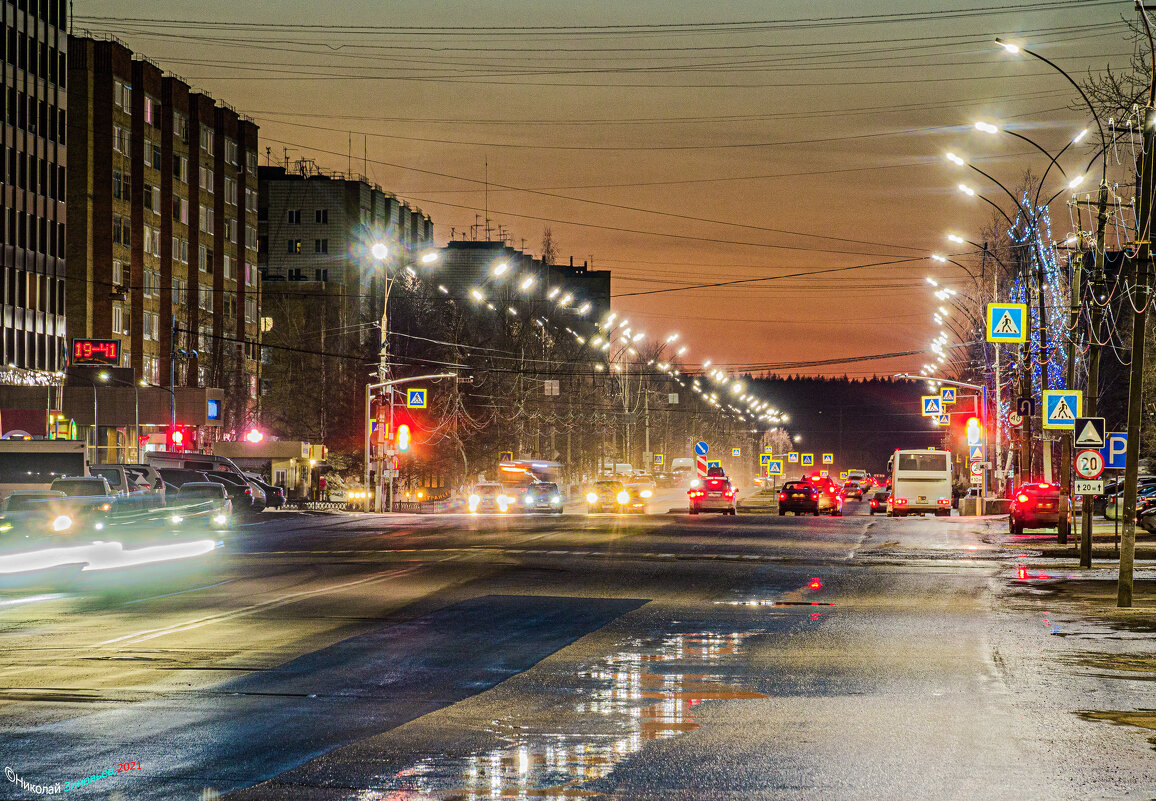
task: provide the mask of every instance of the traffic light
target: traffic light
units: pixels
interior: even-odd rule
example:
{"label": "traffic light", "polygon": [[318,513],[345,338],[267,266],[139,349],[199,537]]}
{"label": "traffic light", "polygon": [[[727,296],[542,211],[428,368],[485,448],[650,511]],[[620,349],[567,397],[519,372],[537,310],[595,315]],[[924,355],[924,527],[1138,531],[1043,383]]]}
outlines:
{"label": "traffic light", "polygon": [[967,441],[968,445],[977,445],[983,443],[984,431],[982,423],[979,418],[974,416],[967,419],[965,426]]}
{"label": "traffic light", "polygon": [[397,426],[397,450],[401,452],[407,452],[410,448],[411,437],[409,425],[404,423]]}
{"label": "traffic light", "polygon": [[166,438],[169,451],[184,451],[195,450],[196,446],[196,428],[182,425],[169,427]]}

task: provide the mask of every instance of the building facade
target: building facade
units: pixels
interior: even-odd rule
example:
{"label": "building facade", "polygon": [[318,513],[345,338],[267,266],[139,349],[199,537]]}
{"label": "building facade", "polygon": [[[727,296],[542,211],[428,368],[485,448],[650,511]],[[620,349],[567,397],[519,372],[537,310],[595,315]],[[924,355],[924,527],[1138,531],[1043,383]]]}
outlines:
{"label": "building facade", "polygon": [[0,101],[0,274],[0,363],[23,369],[57,372],[64,368],[66,348],[65,311],[66,168],[67,86],[67,4],[62,0],[6,0],[0,4],[3,26],[0,60],[4,78]]}
{"label": "building facade", "polygon": [[321,171],[307,160],[291,166],[264,166],[259,169],[258,236],[264,307],[269,329],[263,340],[265,388],[262,417],[279,437],[327,443],[331,451],[356,450],[360,442],[360,411],[368,364],[377,364],[386,272],[395,275],[433,246],[433,224],[428,216],[363,177]]}
{"label": "building facade", "polygon": [[115,41],[73,36],[69,44],[68,209],[75,224],[67,234],[68,336],[121,339],[123,365],[152,384],[222,388],[224,395],[222,432],[238,432],[251,423],[259,390],[260,282],[257,266],[257,125]]}

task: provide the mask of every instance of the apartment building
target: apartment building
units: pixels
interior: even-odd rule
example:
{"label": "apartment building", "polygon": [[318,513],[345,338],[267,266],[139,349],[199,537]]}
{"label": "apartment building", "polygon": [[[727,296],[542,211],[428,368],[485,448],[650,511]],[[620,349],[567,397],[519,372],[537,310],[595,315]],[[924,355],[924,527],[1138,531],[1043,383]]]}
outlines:
{"label": "apartment building", "polygon": [[199,91],[117,41],[73,36],[69,42],[68,207],[73,223],[67,234],[67,307],[69,337],[119,338],[122,342],[122,364],[153,384],[218,388],[223,389],[222,431],[239,432],[251,422],[259,390],[260,281],[257,266],[257,126],[223,103]]}

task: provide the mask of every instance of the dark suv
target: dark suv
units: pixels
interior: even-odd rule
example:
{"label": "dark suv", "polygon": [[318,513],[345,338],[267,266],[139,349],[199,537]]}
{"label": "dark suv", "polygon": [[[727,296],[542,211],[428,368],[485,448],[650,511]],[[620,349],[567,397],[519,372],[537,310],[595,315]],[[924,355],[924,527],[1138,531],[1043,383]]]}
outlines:
{"label": "dark suv", "polygon": [[1070,499],[1064,498],[1062,504],[1060,489],[1055,483],[1025,483],[1018,488],[1013,496],[1009,517],[1010,534],[1015,535],[1022,535],[1025,529],[1055,528],[1062,537],[1067,537],[1071,532],[1073,513]]}

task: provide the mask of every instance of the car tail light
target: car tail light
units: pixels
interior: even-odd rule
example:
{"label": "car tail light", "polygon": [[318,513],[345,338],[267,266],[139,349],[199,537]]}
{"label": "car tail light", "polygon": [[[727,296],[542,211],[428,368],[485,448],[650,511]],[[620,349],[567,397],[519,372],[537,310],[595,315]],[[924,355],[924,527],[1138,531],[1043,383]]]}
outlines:
{"label": "car tail light", "polygon": [[786,499],[786,494],[781,492],[778,497],[780,501]]}
{"label": "car tail light", "polygon": [[938,499],[937,503],[941,506],[949,506],[950,504],[950,499]]}
{"label": "car tail light", "polygon": [[1017,501],[1021,503],[1025,503],[1030,500],[1029,496],[1021,492],[1017,497]]}
{"label": "car tail light", "polygon": [[907,498],[895,498],[892,503],[897,506],[903,506],[907,504]]}
{"label": "car tail light", "polygon": [[248,495],[252,495],[251,489],[246,487],[243,491],[243,494]]}

